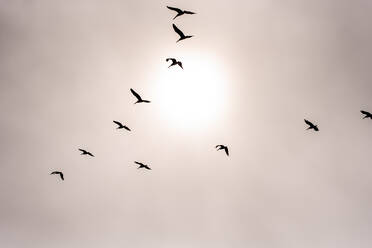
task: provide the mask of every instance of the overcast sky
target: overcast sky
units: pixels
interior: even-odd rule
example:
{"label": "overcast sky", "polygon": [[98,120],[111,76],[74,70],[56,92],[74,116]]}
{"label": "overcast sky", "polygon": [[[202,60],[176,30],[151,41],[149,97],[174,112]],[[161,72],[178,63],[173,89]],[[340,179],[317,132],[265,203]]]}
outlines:
{"label": "overcast sky", "polygon": [[[372,167],[371,158],[372,136],[372,120],[362,120],[361,109],[372,112],[372,14],[372,2],[368,0],[237,0],[233,1],[201,0],[190,1],[124,0],[0,0],[0,246],[10,248],[100,248],[169,248],[248,248],[370,248],[372,241]],[[196,15],[185,15],[173,20],[175,13],[167,9],[167,5],[195,11]],[[178,43],[171,23],[195,37]],[[182,61],[185,69],[167,68],[166,57],[174,57]],[[131,87],[152,103],[134,105]],[[306,131],[305,118],[319,125],[320,132]],[[115,130],[114,119],[129,126],[133,132]],[[230,157],[214,149],[217,144],[229,145]],[[141,161],[152,167],[151,171],[137,169],[133,161]],[[56,169],[65,173],[65,181],[48,174]],[[81,156],[77,148],[83,148],[95,154],[94,158]]]}

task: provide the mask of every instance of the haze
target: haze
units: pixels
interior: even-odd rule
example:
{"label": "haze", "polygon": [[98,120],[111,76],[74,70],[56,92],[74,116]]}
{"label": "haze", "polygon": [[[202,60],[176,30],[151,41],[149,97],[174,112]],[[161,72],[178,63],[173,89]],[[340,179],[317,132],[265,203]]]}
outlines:
{"label": "haze", "polygon": [[[372,111],[371,59],[372,55],[372,2],[365,0],[292,0],[199,1],[87,0],[61,1],[51,0],[0,0],[0,247],[63,248],[131,247],[136,248],[199,248],[251,248],[370,248],[372,241],[372,174],[370,152],[372,145],[372,120],[362,120],[361,109]],[[174,13],[167,9],[167,5],[195,11],[196,15],[182,16],[173,21]],[[176,43],[178,38],[172,29],[172,23],[196,37]],[[129,88],[134,89],[150,100],[150,104],[135,104]],[[169,56],[182,60],[185,69],[169,68],[165,60]],[[305,131],[304,117],[319,125],[320,132]],[[116,131],[112,120],[118,120],[129,126],[133,132]],[[141,161],[151,166],[151,171],[137,170],[133,161]],[[229,145],[230,157],[215,150],[217,144]],[[84,148],[95,154],[94,158],[80,156],[77,148]],[[66,177],[64,182],[48,173],[61,169]]]}

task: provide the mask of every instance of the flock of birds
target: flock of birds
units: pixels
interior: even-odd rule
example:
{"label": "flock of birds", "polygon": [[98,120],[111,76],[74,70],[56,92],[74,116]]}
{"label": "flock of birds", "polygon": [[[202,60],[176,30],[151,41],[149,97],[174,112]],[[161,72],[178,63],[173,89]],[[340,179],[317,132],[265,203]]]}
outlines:
{"label": "flock of birds", "polygon": [[[191,15],[196,13],[186,10],[182,10],[178,8],[167,6],[168,9],[177,12],[177,15],[173,19],[173,20],[182,15],[187,14]],[[173,26],[174,31],[178,34],[180,38],[176,42],[187,39],[193,37],[193,35],[185,35],[174,23]],[[141,103],[150,103],[150,100],[145,100],[135,91],[131,87],[130,91],[137,100],[134,104]],[[167,58],[165,62],[171,61],[172,63],[167,68],[178,65],[179,67],[183,69],[182,62],[174,58]],[[308,126],[307,130],[313,129],[315,131],[319,131],[319,127],[311,122],[311,121],[304,119],[305,122]],[[117,129],[124,129],[131,132],[131,129],[125,125],[118,121],[112,121],[117,125]],[[221,150],[225,151],[226,155],[229,156],[229,148],[225,145],[218,145],[215,147],[217,151]],[[138,169],[145,168],[143,169],[151,170],[151,168],[147,165],[137,161],[133,162],[138,165]],[[367,111],[361,110],[360,112],[364,115],[363,119],[370,118],[372,121],[372,114]],[[92,153],[83,149],[78,149],[81,153],[81,155],[85,155],[93,157],[95,156]],[[63,172],[59,171],[54,171],[49,174],[54,175],[59,175],[62,181],[64,178]]]}

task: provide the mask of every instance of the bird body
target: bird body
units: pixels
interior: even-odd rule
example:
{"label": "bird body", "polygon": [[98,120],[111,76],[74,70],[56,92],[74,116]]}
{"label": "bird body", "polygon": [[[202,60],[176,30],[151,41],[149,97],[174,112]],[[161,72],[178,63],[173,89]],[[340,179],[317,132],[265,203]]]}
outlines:
{"label": "bird body", "polygon": [[137,100],[134,104],[138,103],[142,103],[142,102],[146,103],[150,103],[151,102],[147,100],[143,100],[140,95],[131,88],[130,90],[133,95],[137,98]]}
{"label": "bird body", "polygon": [[118,125],[119,126],[115,129],[125,129],[129,131],[131,131],[128,127],[117,121],[113,121],[114,123]]}
{"label": "bird body", "polygon": [[363,119],[368,118],[372,119],[372,114],[371,113],[367,111],[361,110],[360,112],[365,115],[363,118]]}
{"label": "bird body", "polygon": [[177,14],[173,19],[173,20],[179,16],[186,14],[197,14],[195,13],[190,11],[182,10],[178,8],[167,6],[168,9],[172,10],[177,12]]}
{"label": "bird body", "polygon": [[50,175],[55,175],[53,174],[59,175],[62,180],[64,180],[64,176],[62,172],[58,171],[52,171],[54,172],[50,173]]}
{"label": "bird body", "polygon": [[318,125],[315,125],[311,122],[305,119],[304,118],[305,123],[309,125],[309,127],[305,130],[314,129],[315,131],[319,131],[318,127],[316,126]]}
{"label": "bird body", "polygon": [[173,27],[174,31],[181,37],[175,42],[178,42],[185,39],[193,37],[193,35],[184,35],[184,33],[174,24],[173,23]]}
{"label": "bird body", "polygon": [[167,58],[166,61],[167,62],[171,60],[172,61],[172,65],[171,63],[168,68],[170,68],[172,66],[179,65],[183,70],[183,66],[181,61],[178,61],[174,58]]}
{"label": "bird body", "polygon": [[152,170],[151,169],[148,165],[146,165],[140,162],[135,161],[133,162],[137,164],[140,166],[136,169],[144,168],[148,170]]}
{"label": "bird body", "polygon": [[89,156],[93,157],[95,156],[91,153],[83,149],[77,149],[82,152],[81,155],[89,155]]}
{"label": "bird body", "polygon": [[229,156],[229,151],[227,146],[223,145],[218,145],[216,146],[217,150],[224,150],[227,156]]}

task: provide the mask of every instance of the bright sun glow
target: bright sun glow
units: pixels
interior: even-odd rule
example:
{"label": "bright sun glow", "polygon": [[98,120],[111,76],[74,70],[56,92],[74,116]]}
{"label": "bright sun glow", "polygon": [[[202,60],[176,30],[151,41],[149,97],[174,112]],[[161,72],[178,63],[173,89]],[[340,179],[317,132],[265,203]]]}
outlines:
{"label": "bright sun glow", "polygon": [[170,123],[174,127],[185,129],[203,129],[212,125],[223,115],[227,98],[225,90],[226,82],[222,72],[216,61],[200,56],[188,56],[175,58],[183,62],[184,71],[178,66],[167,68],[168,64],[164,63],[164,68],[158,78],[156,89],[157,101],[162,117]]}

